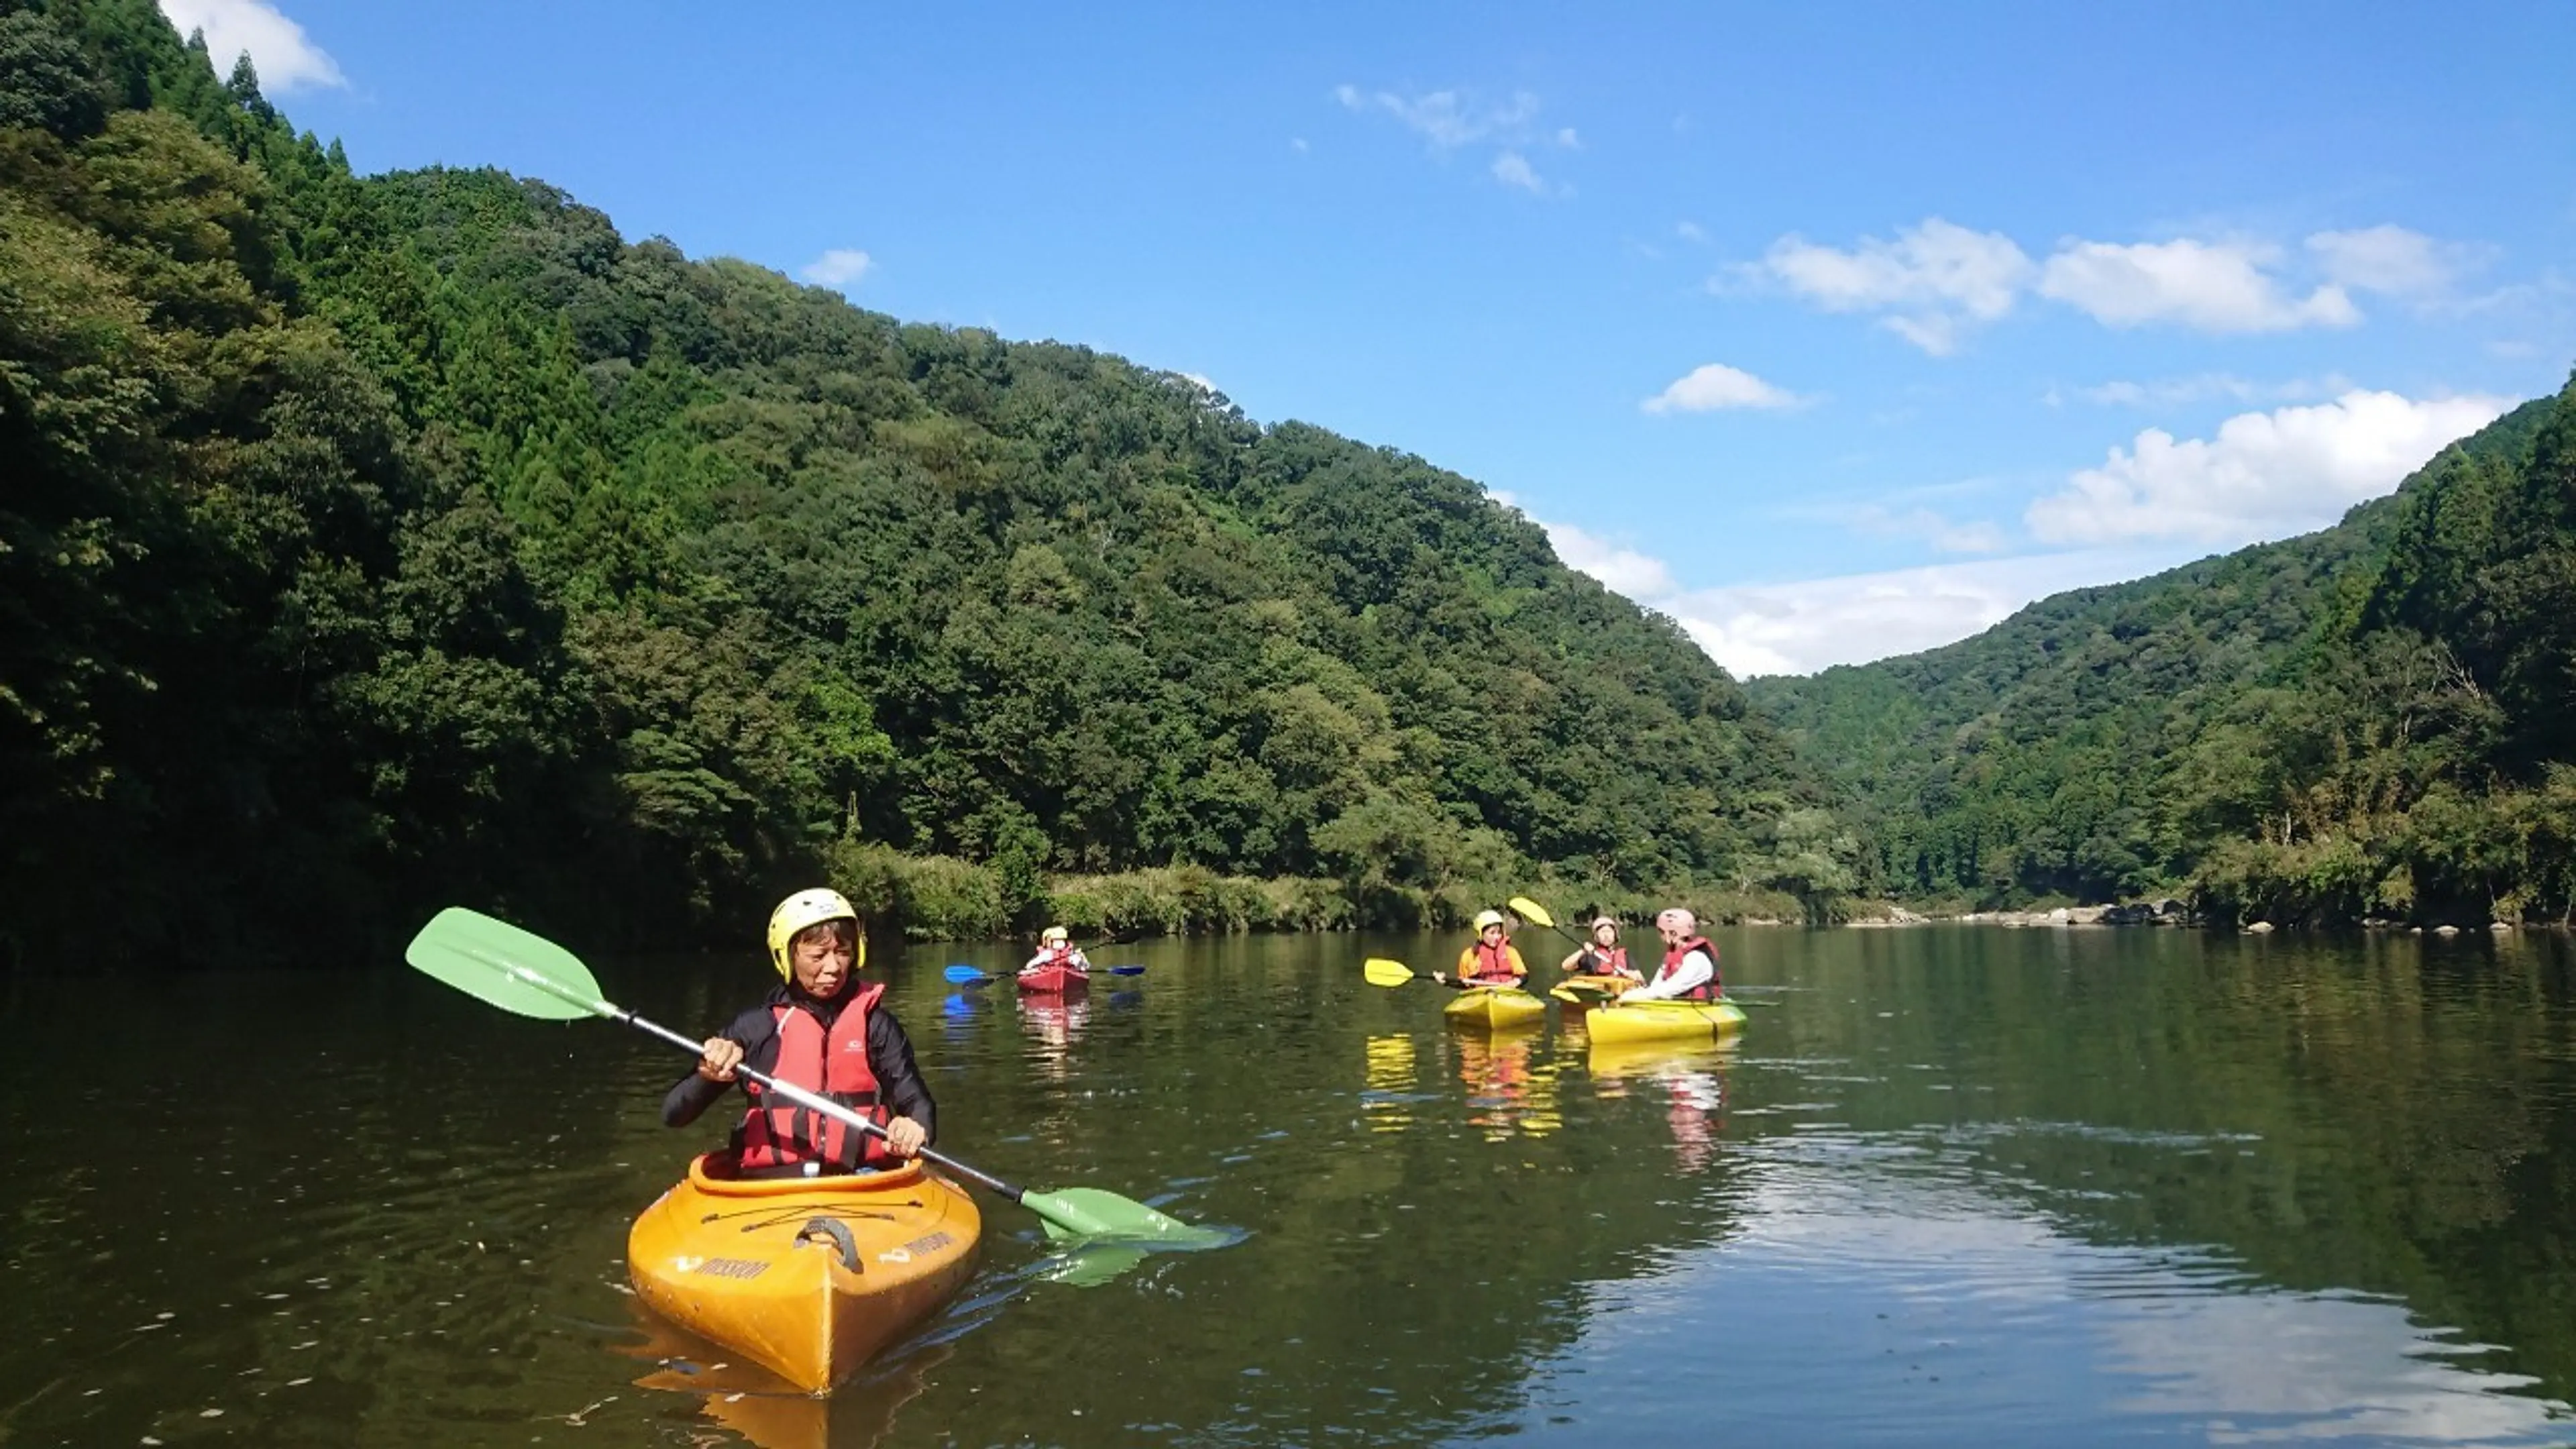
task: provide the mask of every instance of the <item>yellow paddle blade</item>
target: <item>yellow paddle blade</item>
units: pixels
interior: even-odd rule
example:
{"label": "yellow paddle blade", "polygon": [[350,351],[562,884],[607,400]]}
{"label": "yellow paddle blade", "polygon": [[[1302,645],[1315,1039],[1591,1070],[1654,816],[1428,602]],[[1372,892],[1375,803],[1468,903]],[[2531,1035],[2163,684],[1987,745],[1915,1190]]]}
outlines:
{"label": "yellow paddle blade", "polygon": [[1416,973],[1401,963],[1387,958],[1368,958],[1364,964],[1364,972],[1369,984],[1384,987],[1400,986],[1416,979]]}
{"label": "yellow paddle blade", "polygon": [[1554,929],[1556,923],[1551,913],[1537,903],[1525,897],[1511,897],[1507,903],[1514,912],[1530,923],[1545,929]]}
{"label": "yellow paddle blade", "polygon": [[1560,985],[1550,988],[1548,995],[1562,1002],[1572,1005],[1585,1005],[1590,1004],[1587,998]]}

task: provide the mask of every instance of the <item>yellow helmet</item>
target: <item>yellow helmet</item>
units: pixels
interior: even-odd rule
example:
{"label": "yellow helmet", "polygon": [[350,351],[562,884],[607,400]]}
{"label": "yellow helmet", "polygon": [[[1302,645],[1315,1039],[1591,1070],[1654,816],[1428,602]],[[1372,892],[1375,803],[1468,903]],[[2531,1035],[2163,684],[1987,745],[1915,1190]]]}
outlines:
{"label": "yellow helmet", "polygon": [[1069,932],[1064,926],[1049,926],[1042,931],[1040,939],[1042,944],[1048,943],[1069,942]]}
{"label": "yellow helmet", "polygon": [[1489,926],[1500,926],[1506,924],[1506,919],[1500,911],[1488,909],[1478,913],[1473,920],[1474,928],[1480,933]]}
{"label": "yellow helmet", "polygon": [[[768,924],[767,939],[771,960],[783,979],[794,979],[788,950],[797,935],[810,927],[843,918],[858,922],[858,912],[848,899],[834,890],[820,888],[801,891],[786,898],[774,909]],[[855,938],[853,971],[865,967],[866,943],[864,931],[858,931]]]}

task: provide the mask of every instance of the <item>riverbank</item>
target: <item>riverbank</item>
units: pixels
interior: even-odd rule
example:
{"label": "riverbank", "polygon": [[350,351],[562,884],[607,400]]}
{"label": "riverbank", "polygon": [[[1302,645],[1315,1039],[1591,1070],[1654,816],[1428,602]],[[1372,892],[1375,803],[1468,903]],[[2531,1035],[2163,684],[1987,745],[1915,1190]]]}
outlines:
{"label": "riverbank", "polygon": [[1687,882],[1651,891],[1539,870],[1514,879],[1416,885],[1304,877],[1240,878],[1189,865],[1109,874],[1058,874],[1013,865],[911,855],[876,843],[844,842],[826,856],[826,877],[867,915],[878,935],[913,940],[981,939],[1016,935],[1042,924],[1061,924],[1086,937],[1141,937],[1287,931],[1461,929],[1479,912],[1521,895],[1537,901],[1568,926],[1604,912],[1647,932],[1656,910],[1682,904],[1711,924],[1799,924],[1807,915],[1798,897],[1781,892]]}

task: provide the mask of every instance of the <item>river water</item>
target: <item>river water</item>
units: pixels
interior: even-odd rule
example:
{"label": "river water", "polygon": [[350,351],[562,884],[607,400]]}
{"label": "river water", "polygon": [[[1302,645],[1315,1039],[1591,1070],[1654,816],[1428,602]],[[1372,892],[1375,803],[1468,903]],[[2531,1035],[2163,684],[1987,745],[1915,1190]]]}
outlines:
{"label": "river water", "polygon": [[[2229,938],[2174,931],[1939,927],[1894,931],[1742,931],[1719,938],[1751,1023],[1732,1047],[1595,1053],[1568,1021],[1498,1038],[1447,1029],[1439,987],[1365,985],[1364,954],[1437,964],[1459,943],[1425,937],[1269,937],[1112,947],[1147,973],[1068,1010],[947,986],[945,964],[1007,965],[999,946],[878,952],[941,1105],[945,1149],[1032,1187],[1106,1187],[1248,1235],[1237,1247],[1110,1265],[1051,1254],[1029,1214],[989,1197],[978,1276],[942,1316],[827,1402],[786,1396],[645,1315],[623,1287],[627,1225],[722,1128],[661,1129],[657,1099],[686,1059],[622,1027],[509,1018],[413,972],[0,983],[0,1141],[10,1173],[0,1192],[0,1445],[1131,1445],[1891,1443],[2013,1445],[2257,1442],[2540,1446],[2576,1437],[2576,1017],[2562,938]],[[610,997],[695,1035],[731,1015],[770,979],[754,954],[722,959],[593,961]]]}

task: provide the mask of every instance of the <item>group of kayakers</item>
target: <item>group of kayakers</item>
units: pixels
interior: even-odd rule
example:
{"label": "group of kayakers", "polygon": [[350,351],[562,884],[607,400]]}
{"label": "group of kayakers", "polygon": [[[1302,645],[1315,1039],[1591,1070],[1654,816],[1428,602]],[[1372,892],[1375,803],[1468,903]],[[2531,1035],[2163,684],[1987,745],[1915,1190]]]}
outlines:
{"label": "group of kayakers", "polygon": [[[687,1126],[738,1083],[749,1101],[734,1134],[734,1171],[746,1178],[816,1176],[878,1168],[914,1156],[936,1136],[935,1106],[903,1027],[881,1004],[884,984],[860,980],[867,944],[857,908],[836,890],[799,890],[779,904],[768,921],[767,950],[782,983],[704,1044],[700,1063],[665,1095],[662,1118],[669,1127]],[[1700,933],[1694,913],[1678,906],[1658,913],[1655,923],[1665,949],[1661,964],[1650,979],[1630,964],[1617,918],[1601,914],[1589,926],[1589,938],[1560,964],[1569,976],[1611,977],[1631,982],[1622,1001],[1714,1001],[1722,994],[1717,948]],[[1512,918],[1489,908],[1473,918],[1477,936],[1460,953],[1454,980],[1461,986],[1518,986],[1529,970],[1510,938]],[[1018,977],[1031,989],[1061,990],[1088,979],[1090,964],[1063,926],[1050,926]],[[835,1117],[793,1104],[736,1072],[744,1067],[850,1108],[876,1124],[883,1134],[855,1131]]]}
{"label": "group of kayakers", "polygon": [[[1630,964],[1620,936],[1621,926],[1617,918],[1603,913],[1590,924],[1589,939],[1564,959],[1559,968],[1568,975],[1615,978],[1634,983],[1619,999],[1630,1002],[1661,1000],[1714,1001],[1723,994],[1716,947],[1700,933],[1694,912],[1675,906],[1658,913],[1655,923],[1665,949],[1661,965],[1650,980]],[[1527,979],[1527,967],[1510,938],[1511,918],[1500,910],[1486,909],[1473,918],[1477,937],[1460,952],[1454,979],[1465,986],[1517,986]]]}

